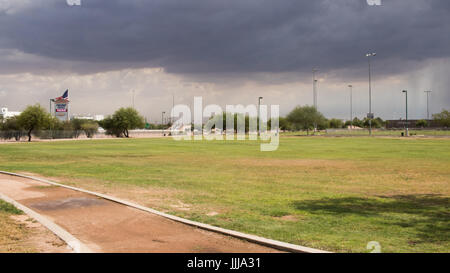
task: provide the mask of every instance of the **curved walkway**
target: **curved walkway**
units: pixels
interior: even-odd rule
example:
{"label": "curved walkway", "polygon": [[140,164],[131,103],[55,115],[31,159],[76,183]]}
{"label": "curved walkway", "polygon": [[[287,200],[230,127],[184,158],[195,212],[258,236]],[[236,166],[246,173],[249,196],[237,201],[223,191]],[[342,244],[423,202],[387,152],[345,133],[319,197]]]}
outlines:
{"label": "curved walkway", "polygon": [[192,252],[196,253],[203,252],[279,252],[279,250],[297,252],[322,252],[318,250],[276,241],[210,226],[166,214],[147,208],[111,197],[78,189],[37,178],[25,176],[20,177],[0,172],[0,192],[52,221],[66,230],[90,250],[97,252]]}

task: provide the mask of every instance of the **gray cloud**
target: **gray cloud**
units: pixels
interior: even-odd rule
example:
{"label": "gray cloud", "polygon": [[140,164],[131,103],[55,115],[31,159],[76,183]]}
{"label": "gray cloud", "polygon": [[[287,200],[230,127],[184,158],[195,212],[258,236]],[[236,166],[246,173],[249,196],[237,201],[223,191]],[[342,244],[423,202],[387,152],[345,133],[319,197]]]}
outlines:
{"label": "gray cloud", "polygon": [[[449,106],[450,102],[450,2],[446,0],[382,0],[383,7],[369,7],[364,0],[106,0],[82,0],[82,7],[69,7],[64,0],[0,0],[0,105],[19,110],[26,104],[40,103],[47,106],[48,98],[58,96],[65,89],[70,88],[73,113],[110,113],[118,107],[130,105],[130,90],[136,90],[138,109],[153,120],[160,120],[161,111],[169,111],[174,93],[179,103],[191,103],[193,96],[202,95],[208,103],[254,103],[257,96],[263,96],[266,103],[280,104],[283,115],[299,104],[311,104],[311,68],[319,68],[319,110],[329,117],[347,118],[348,114],[348,83],[354,84],[355,115],[363,116],[368,112],[367,61],[365,53],[372,50],[378,53],[373,63],[373,108],[376,114],[386,118],[400,118],[404,113],[404,101],[401,90],[408,89],[410,93],[410,112],[412,118],[423,118],[426,111],[424,90],[433,90],[431,105],[433,113]],[[154,67],[165,69],[142,69]]]}
{"label": "gray cloud", "polygon": [[[14,67],[15,71],[66,70],[84,74],[99,71],[147,67],[164,67],[169,73],[190,74],[240,74],[260,72],[279,73],[305,73],[318,66],[323,72],[341,69],[351,70],[355,77],[365,75],[359,68],[365,65],[364,53],[369,50],[376,50],[381,73],[401,73],[412,68],[404,64],[419,65],[423,60],[448,57],[450,53],[450,2],[446,0],[384,0],[382,7],[369,7],[365,0],[317,0],[311,1],[281,0],[151,0],[84,0],[81,7],[70,7],[62,0],[37,0],[10,13],[0,10],[0,48],[7,50],[16,50],[49,60],[27,65],[27,60],[9,60],[8,67]],[[5,65],[1,64],[0,72],[6,73]]]}

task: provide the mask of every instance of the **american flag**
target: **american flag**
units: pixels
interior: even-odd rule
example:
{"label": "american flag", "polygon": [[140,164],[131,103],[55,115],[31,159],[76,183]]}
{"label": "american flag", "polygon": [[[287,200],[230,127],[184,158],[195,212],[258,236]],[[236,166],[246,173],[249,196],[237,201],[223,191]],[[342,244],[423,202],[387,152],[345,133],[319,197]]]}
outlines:
{"label": "american flag", "polygon": [[58,97],[54,99],[55,101],[60,100],[68,100],[68,88],[61,97]]}

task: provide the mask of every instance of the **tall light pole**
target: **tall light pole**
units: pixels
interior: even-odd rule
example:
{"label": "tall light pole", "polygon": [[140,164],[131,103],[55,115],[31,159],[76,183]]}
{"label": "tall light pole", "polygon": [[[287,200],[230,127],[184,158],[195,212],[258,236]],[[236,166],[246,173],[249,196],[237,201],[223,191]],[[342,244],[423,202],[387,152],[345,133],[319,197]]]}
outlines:
{"label": "tall light pole", "polygon": [[165,111],[163,111],[162,114],[161,124],[163,136],[164,136],[164,117]]}
{"label": "tall light pole", "polygon": [[[174,109],[175,101],[175,97],[173,92],[172,97],[172,110],[171,113]],[[174,119],[171,115],[170,119],[172,124],[174,123]]]}
{"label": "tall light pole", "polygon": [[[318,69],[313,68],[312,73],[313,71],[313,104],[316,111],[318,109],[317,100],[317,81],[315,77],[316,72],[318,72]],[[314,123],[314,132],[318,131],[317,130],[317,125],[318,124]]]}
{"label": "tall light pole", "polygon": [[429,96],[432,91],[424,91],[427,95],[427,120],[430,120],[429,111]]}
{"label": "tall light pole", "polygon": [[352,91],[353,87],[352,85],[348,85],[348,86],[350,89],[350,115],[351,127],[349,128],[354,129],[352,128],[353,126],[353,118],[352,103]]}
{"label": "tall light pole", "polygon": [[375,52],[372,53],[367,53],[366,56],[368,59],[369,77],[369,112],[367,116],[369,120],[369,134],[371,137],[372,133],[372,119],[374,116],[372,112],[371,93],[372,93],[371,82],[371,63],[370,61],[371,57],[377,56]]}
{"label": "tall light pole", "polygon": [[261,101],[263,98],[264,97],[259,97],[258,100],[258,107],[257,120],[258,136],[260,136],[260,113]]}
{"label": "tall light pole", "polygon": [[315,77],[316,72],[318,72],[318,69],[313,68],[315,69],[312,70],[313,74],[313,104],[316,109],[317,109],[317,81]]}
{"label": "tall light pole", "polygon": [[408,121],[408,94],[407,90],[404,90],[401,92],[405,93],[406,97],[406,125],[405,136],[409,136]]}

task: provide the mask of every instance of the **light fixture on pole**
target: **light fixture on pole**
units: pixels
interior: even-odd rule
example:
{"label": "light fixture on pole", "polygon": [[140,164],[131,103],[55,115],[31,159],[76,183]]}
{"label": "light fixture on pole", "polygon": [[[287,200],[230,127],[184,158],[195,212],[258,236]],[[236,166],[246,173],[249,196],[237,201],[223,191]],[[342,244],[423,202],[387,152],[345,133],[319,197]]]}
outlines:
{"label": "light fixture on pole", "polygon": [[313,68],[312,73],[313,71],[313,104],[316,109],[317,109],[317,81],[315,77],[316,72],[317,72],[320,70]]}
{"label": "light fixture on pole", "polygon": [[[313,71],[313,104],[316,111],[318,109],[317,98],[317,82],[318,82],[315,77],[316,72],[317,72],[320,70],[313,68],[312,73]],[[314,132],[318,131],[317,130],[317,125],[318,124],[314,123]]]}
{"label": "light fixture on pole", "polygon": [[164,131],[164,117],[165,111],[163,111],[162,114],[161,125],[163,136],[165,136]]}
{"label": "light fixture on pole", "polygon": [[369,77],[369,112],[367,116],[367,117],[369,120],[369,135],[372,135],[372,120],[374,117],[373,113],[372,112],[372,106],[371,97],[372,93],[371,80],[371,63],[370,61],[371,57],[377,56],[375,52],[372,53],[367,53],[366,56],[368,59]]}
{"label": "light fixture on pole", "polygon": [[409,136],[408,119],[408,94],[407,90],[404,90],[401,92],[405,93],[406,97],[406,115],[405,132],[405,136]]}
{"label": "light fixture on pole", "polygon": [[351,122],[350,124],[350,128],[353,129],[353,118],[352,103],[352,93],[353,87],[352,85],[348,85],[348,86],[350,90],[350,122]]}
{"label": "light fixture on pole", "polygon": [[260,136],[260,113],[261,101],[263,98],[264,97],[259,97],[258,100],[258,107],[257,120],[258,136]]}
{"label": "light fixture on pole", "polygon": [[432,91],[424,91],[427,95],[427,120],[430,120],[429,111],[429,96]]}
{"label": "light fixture on pole", "polygon": [[[175,100],[175,96],[173,92],[172,97],[172,111],[170,112],[174,111]],[[174,117],[171,116],[170,118],[172,125],[174,122]]]}

